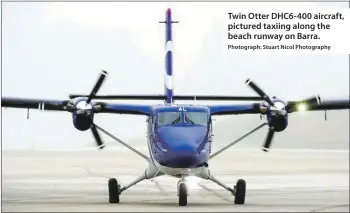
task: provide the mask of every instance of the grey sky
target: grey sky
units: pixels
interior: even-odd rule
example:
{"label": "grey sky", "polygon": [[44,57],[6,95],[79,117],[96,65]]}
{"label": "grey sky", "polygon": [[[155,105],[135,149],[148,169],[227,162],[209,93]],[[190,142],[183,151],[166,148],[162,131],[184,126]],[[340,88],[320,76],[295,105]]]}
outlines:
{"label": "grey sky", "polygon": [[[164,26],[157,23],[164,18],[166,8],[171,6],[175,18],[181,23],[174,26],[174,55],[175,94],[255,95],[243,82],[250,76],[268,93],[286,100],[303,98],[318,93],[325,98],[349,98],[349,55],[224,55],[222,47],[222,18],[226,8],[238,8],[242,3],[120,3],[114,2],[90,3],[44,3],[4,2],[3,7],[3,36],[2,95],[7,96],[35,98],[66,99],[70,93],[89,93],[93,86],[101,69],[107,69],[110,74],[99,94],[163,94],[164,57],[163,53],[164,37]],[[26,119],[26,109],[2,109],[2,141],[4,149],[23,148],[76,148],[94,145],[91,131],[81,132],[73,127],[71,114],[63,112],[41,112],[31,109],[30,120]],[[111,115],[101,114],[96,116],[95,122],[125,140],[145,139],[146,126],[145,117],[139,116]],[[322,136],[331,136],[338,141],[349,141],[348,129],[349,117],[348,110],[336,114],[342,128],[335,122],[321,124],[323,129],[309,128],[320,135],[317,140],[321,140]],[[348,8],[348,2],[338,3],[248,3],[253,7],[270,7],[276,4],[285,7],[299,7]],[[242,134],[250,128],[252,121],[249,117],[235,115],[233,128],[227,128],[227,139],[237,128],[237,135]],[[301,127],[309,119],[317,120],[319,118],[305,113],[305,120],[299,119],[292,128]],[[108,146],[114,143],[107,136],[102,135]],[[292,132],[285,133],[284,141],[293,136]],[[220,117],[217,122],[226,119]]]}

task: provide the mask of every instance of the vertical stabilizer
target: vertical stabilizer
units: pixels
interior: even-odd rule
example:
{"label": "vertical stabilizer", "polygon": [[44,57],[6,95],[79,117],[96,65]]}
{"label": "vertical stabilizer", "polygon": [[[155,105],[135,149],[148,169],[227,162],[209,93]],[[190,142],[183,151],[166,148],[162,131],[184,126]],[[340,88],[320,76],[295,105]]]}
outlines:
{"label": "vertical stabilizer", "polygon": [[163,23],[166,25],[166,29],[165,34],[166,32],[165,39],[165,63],[164,88],[164,92],[166,97],[165,102],[170,104],[173,103],[173,52],[172,31],[172,24],[174,23],[178,23],[178,21],[172,21],[171,10],[169,7],[166,12],[166,17],[165,21],[162,21],[158,23]]}

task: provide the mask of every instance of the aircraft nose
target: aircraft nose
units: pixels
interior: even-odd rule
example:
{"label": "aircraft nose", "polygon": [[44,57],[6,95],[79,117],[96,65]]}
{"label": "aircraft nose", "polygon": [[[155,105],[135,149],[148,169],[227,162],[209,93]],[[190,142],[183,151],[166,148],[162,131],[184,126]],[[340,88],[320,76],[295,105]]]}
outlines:
{"label": "aircraft nose", "polygon": [[174,168],[189,168],[198,167],[200,164],[200,157],[198,151],[203,141],[205,133],[205,128],[181,128],[183,127],[171,128],[164,127],[158,130],[160,138],[167,150],[162,162],[166,166]]}
{"label": "aircraft nose", "polygon": [[190,127],[192,128],[184,127],[163,127],[158,129],[158,135],[160,140],[164,147],[167,151],[162,158],[161,161],[164,166],[175,168],[193,168],[198,167],[202,162],[200,157],[199,148],[202,144],[206,133],[206,128],[202,127]]}
{"label": "aircraft nose", "polygon": [[187,168],[191,167],[196,166],[198,158],[197,156],[196,147],[193,145],[189,143],[183,143],[172,147],[172,150],[170,150],[168,159],[165,162],[166,166],[170,167],[181,168]]}
{"label": "aircraft nose", "polygon": [[196,148],[193,143],[187,142],[178,142],[178,143],[173,145],[172,148],[173,151],[179,153],[191,154],[195,154],[196,152]]}

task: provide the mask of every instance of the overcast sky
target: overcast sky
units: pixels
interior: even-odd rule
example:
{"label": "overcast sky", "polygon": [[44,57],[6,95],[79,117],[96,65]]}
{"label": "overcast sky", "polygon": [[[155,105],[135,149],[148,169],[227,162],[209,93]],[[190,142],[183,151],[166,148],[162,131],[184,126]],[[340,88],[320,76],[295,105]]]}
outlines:
{"label": "overcast sky", "polygon": [[[84,2],[54,2],[3,2],[2,22],[3,55],[2,74],[2,96],[34,98],[67,99],[70,93],[89,93],[96,81],[101,69],[106,69],[110,74],[98,94],[163,94],[164,54],[164,25],[157,23],[164,20],[166,8],[171,7],[173,12],[173,19],[181,22],[174,26],[174,60],[175,94],[236,95],[255,95],[244,83],[247,78],[252,77],[269,95],[275,95],[285,100],[304,98],[318,93],[325,98],[349,98],[349,55],[225,55],[223,51],[222,21],[228,11],[224,8],[232,10],[245,6],[261,8],[284,7],[315,8],[348,8],[348,2],[326,3],[169,3]],[[31,109],[29,121],[26,118],[26,109],[2,109],[2,143],[4,149],[71,149],[94,146],[91,131],[81,132],[74,128],[70,114],[66,112],[41,112]],[[143,139],[146,145],[146,125],[144,116],[116,115],[96,115],[95,122],[107,130],[125,140]],[[348,130],[341,129],[334,122],[313,131],[324,136],[330,135],[337,140],[349,141]],[[237,115],[233,124],[243,126],[250,124],[251,120]],[[348,120],[349,112],[337,113],[343,125]],[[108,145],[114,145],[113,141],[106,136],[101,135]],[[302,128],[303,120],[292,128]],[[239,134],[244,134],[240,128]]]}

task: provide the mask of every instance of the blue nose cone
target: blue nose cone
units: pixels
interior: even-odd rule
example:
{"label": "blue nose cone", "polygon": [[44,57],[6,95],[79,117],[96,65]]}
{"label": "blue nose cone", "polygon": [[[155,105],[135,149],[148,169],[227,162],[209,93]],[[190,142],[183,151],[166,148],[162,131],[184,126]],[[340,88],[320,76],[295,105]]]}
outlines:
{"label": "blue nose cone", "polygon": [[169,167],[181,168],[185,168],[194,167],[196,166],[198,160],[198,156],[195,145],[194,144],[186,143],[182,143],[174,146],[172,148],[168,154],[168,156],[165,162],[165,165]]}
{"label": "blue nose cone", "polygon": [[203,161],[200,156],[200,149],[203,145],[206,133],[206,127],[162,127],[158,129],[158,133],[161,143],[166,147],[167,151],[162,160],[163,165],[168,167],[177,168],[189,168],[198,167]]}

